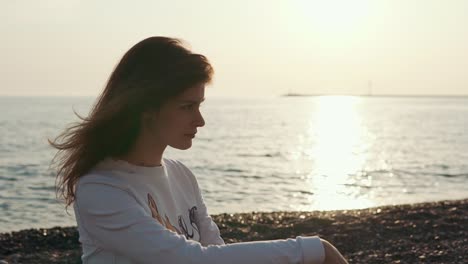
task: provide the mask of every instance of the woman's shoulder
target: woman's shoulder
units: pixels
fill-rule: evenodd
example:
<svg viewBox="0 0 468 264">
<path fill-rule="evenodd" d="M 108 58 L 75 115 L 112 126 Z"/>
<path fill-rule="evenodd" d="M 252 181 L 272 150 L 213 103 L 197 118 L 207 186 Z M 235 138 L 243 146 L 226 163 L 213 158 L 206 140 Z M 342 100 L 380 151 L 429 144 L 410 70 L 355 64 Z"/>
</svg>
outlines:
<svg viewBox="0 0 468 264">
<path fill-rule="evenodd" d="M 168 170 L 169 175 L 170 174 L 172 173 L 185 175 L 191 181 L 196 181 L 195 176 L 189 168 L 182 162 L 180 160 L 168 158 L 163 158 L 163 161 L 165 165 Z"/>
<path fill-rule="evenodd" d="M 129 190 L 128 182 L 123 178 L 118 176 L 115 172 L 111 171 L 95 170 L 91 170 L 91 171 L 81 176 L 78 180 L 76 185 L 78 189 L 84 185 L 90 185 L 101 186 L 104 188 L 112 187 L 124 190 Z"/>
<path fill-rule="evenodd" d="M 190 171 L 186 165 L 182 162 L 180 160 L 169 158 L 163 158 L 164 165 L 168 168 L 170 169 L 175 168 L 190 172 Z"/>
</svg>

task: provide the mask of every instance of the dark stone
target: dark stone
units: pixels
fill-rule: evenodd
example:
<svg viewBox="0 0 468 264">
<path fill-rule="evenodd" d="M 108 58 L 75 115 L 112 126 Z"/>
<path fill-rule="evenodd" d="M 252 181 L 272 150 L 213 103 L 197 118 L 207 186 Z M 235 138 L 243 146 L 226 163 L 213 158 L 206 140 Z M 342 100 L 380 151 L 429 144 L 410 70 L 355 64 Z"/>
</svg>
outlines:
<svg viewBox="0 0 468 264">
<path fill-rule="evenodd" d="M 468 199 L 462 200 L 407 205 L 389 206 L 359 210 L 298 212 L 278 212 L 264 213 L 260 212 L 212 215 L 213 219 L 219 226 L 223 239 L 228 243 L 264 240 L 293 238 L 297 236 L 310 236 L 317 235 L 329 241 L 339 249 L 350 263 L 468 263 L 468 203 Z M 81 249 L 78 239 L 78 233 L 75 227 L 55 227 L 48 229 L 31 229 L 8 233 L 0 234 L 0 260 L 9 263 L 81 263 Z"/>
</svg>

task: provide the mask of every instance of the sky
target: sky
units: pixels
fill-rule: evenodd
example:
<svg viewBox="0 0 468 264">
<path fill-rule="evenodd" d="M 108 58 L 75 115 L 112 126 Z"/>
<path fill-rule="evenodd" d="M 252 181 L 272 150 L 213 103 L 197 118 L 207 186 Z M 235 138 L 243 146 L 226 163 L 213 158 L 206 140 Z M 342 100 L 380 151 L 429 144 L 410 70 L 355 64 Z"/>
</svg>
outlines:
<svg viewBox="0 0 468 264">
<path fill-rule="evenodd" d="M 157 35 L 181 38 L 187 42 L 192 51 L 206 55 L 215 68 L 214 83 L 205 91 L 210 96 L 258 97 L 278 96 L 286 93 L 372 95 L 386 94 L 411 95 L 468 95 L 468 14 L 468 1 L 460 0 L 278 0 L 228 0 L 169 1 L 141 0 L 130 1 L 110 0 L 40 0 L 0 0 L 0 95 L 39 96 L 96 96 L 101 92 L 112 70 L 125 52 L 142 39 Z"/>
</svg>

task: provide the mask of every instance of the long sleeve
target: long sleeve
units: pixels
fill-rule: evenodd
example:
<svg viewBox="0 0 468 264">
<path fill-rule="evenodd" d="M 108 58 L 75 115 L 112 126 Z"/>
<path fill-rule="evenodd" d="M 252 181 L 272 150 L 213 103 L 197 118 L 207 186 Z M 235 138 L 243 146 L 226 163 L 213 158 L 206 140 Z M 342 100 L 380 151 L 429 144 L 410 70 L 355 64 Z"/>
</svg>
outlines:
<svg viewBox="0 0 468 264">
<path fill-rule="evenodd" d="M 198 183 L 194 175 L 191 173 L 192 179 L 192 184 L 194 189 L 197 196 L 196 199 L 199 206 L 197 213 L 197 223 L 199 227 L 200 231 L 200 242 L 203 246 L 214 245 L 224 245 L 225 243 L 223 239 L 221 238 L 219 229 L 215 222 L 214 222 L 209 214 L 206 206 L 201 192 L 199 188 Z"/>
<path fill-rule="evenodd" d="M 197 213 L 197 218 L 198 224 L 200 231 L 200 242 L 203 246 L 214 245 L 224 245 L 225 243 L 223 239 L 221 238 L 219 229 L 215 222 L 214 222 L 209 214 L 208 215 L 207 208 L 201 196 L 200 199 L 199 206 L 199 210 Z"/>
<path fill-rule="evenodd" d="M 246 264 L 279 263 L 322 263 L 324 258 L 323 245 L 318 237 L 298 237 L 294 239 L 263 241 L 230 244 L 226 245 L 211 245 L 206 247 L 195 241 L 188 240 L 183 236 L 167 229 L 149 215 L 130 192 L 110 185 L 93 183 L 86 183 L 77 187 L 75 205 L 81 221 L 81 226 L 90 234 L 93 241 L 102 248 L 123 256 L 137 263 L 202 263 L 206 264 L 215 263 L 242 263 Z"/>
</svg>

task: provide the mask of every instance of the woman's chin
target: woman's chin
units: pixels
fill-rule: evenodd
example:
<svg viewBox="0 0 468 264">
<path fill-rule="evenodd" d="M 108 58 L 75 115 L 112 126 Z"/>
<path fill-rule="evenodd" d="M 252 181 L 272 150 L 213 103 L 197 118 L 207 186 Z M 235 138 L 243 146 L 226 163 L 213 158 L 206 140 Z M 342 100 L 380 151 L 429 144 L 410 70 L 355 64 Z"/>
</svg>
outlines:
<svg viewBox="0 0 468 264">
<path fill-rule="evenodd" d="M 186 150 L 190 148 L 191 148 L 192 144 L 191 140 L 190 142 L 182 144 L 179 144 L 169 145 L 173 148 L 181 150 Z"/>
</svg>

